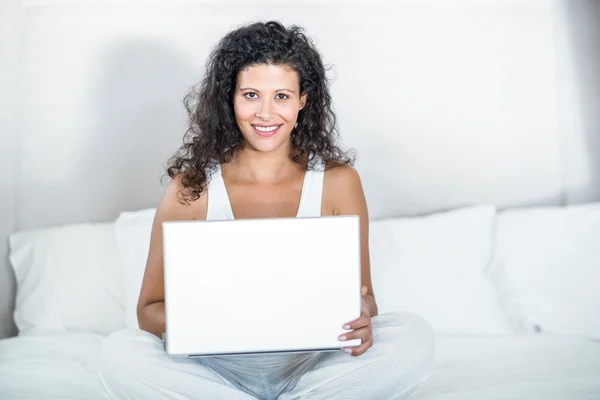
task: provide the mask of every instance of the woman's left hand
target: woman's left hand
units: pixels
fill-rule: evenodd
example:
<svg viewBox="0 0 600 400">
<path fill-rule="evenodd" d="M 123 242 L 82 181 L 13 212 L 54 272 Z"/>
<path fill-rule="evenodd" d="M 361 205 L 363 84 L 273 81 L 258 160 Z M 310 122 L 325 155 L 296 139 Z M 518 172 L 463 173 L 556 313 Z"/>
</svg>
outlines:
<svg viewBox="0 0 600 400">
<path fill-rule="evenodd" d="M 346 347 L 344 350 L 353 356 L 359 356 L 365 353 L 372 345 L 372 328 L 370 311 L 364 299 L 367 293 L 367 287 L 363 285 L 361 290 L 362 298 L 362 309 L 361 316 L 355 320 L 344 325 L 343 329 L 352 329 L 352 331 L 343 334 L 339 337 L 339 341 L 343 341 L 355 339 L 361 339 L 363 344 L 351 347 Z"/>
</svg>

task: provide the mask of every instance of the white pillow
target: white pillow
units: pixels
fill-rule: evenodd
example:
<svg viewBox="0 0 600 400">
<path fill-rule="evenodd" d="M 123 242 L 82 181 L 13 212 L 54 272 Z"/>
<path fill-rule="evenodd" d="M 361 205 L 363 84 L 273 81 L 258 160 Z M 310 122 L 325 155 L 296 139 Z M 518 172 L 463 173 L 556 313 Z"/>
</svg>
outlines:
<svg viewBox="0 0 600 400">
<path fill-rule="evenodd" d="M 128 328 L 139 328 L 137 317 L 137 304 L 139 297 L 149 250 L 151 231 L 156 209 L 154 208 L 138 211 L 121 213 L 115 223 L 115 234 L 119 256 L 119 260 L 123 273 L 124 282 L 125 312 L 125 323 Z"/>
<path fill-rule="evenodd" d="M 483 273 L 491 257 L 492 235 L 495 211 L 493 206 L 480 206 L 423 217 L 397 219 L 371 222 L 370 237 L 372 273 L 380 312 L 400 310 L 412 310 L 424 316 L 441 332 L 458 333 L 493 333 L 508 334 L 512 333 L 501 313 L 491 284 Z M 138 328 L 136 308 L 148 254 L 151 229 L 156 209 L 148 209 L 135 212 L 122 213 L 116 221 L 116 234 L 120 260 L 125 274 L 125 310 L 127 327 Z M 403 265 L 402 271 L 393 266 Z M 435 272 L 441 278 L 431 277 Z M 434 297 L 438 295 L 442 296 L 441 300 Z M 447 303 L 448 298 L 455 303 Z"/>
<path fill-rule="evenodd" d="M 114 223 L 99 223 L 95 224 L 76 224 L 18 232 L 9 236 L 10 248 L 10 261 L 15 273 L 17 288 L 14 318 L 20 335 L 44 334 L 53 332 L 82 331 L 105 335 L 124 328 L 123 298 L 114 232 Z"/>
<path fill-rule="evenodd" d="M 477 334 L 509 334 L 513 333 L 502 313 L 492 284 L 485 274 L 492 256 L 495 210 L 494 206 L 475 206 L 419 217 L 389 219 L 370 222 L 370 245 L 371 267 L 374 290 L 380 313 L 398 311 L 412 311 L 424 317 L 438 333 Z"/>
<path fill-rule="evenodd" d="M 490 274 L 501 296 L 502 304 L 513 325 L 521 332 L 533 332 L 539 330 L 547 332 L 600 339 L 600 225 L 600 203 L 566 207 L 540 207 L 521 209 L 509 209 L 498 214 L 497 256 Z"/>
</svg>

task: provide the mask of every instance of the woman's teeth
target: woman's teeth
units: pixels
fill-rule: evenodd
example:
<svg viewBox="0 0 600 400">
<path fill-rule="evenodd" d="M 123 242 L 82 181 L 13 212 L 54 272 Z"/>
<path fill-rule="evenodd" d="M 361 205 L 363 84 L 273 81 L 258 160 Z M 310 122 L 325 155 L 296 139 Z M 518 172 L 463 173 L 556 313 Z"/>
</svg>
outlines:
<svg viewBox="0 0 600 400">
<path fill-rule="evenodd" d="M 255 126 L 255 127 L 258 131 L 265 132 L 270 132 L 276 129 L 277 129 L 278 126 L 263 127 Z"/>
</svg>

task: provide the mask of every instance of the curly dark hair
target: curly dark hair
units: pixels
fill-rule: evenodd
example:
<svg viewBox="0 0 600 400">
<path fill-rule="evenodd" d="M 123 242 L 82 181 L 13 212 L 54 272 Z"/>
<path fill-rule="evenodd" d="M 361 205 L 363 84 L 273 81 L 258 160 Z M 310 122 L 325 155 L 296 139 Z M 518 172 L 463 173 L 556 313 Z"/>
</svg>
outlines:
<svg viewBox="0 0 600 400">
<path fill-rule="evenodd" d="M 194 201 L 199 198 L 205 184 L 218 165 L 229 162 L 243 144 L 243 138 L 236 121 L 233 104 L 233 96 L 239 71 L 247 66 L 259 64 L 284 65 L 294 70 L 299 76 L 300 94 L 307 94 L 307 104 L 298 114 L 297 125 L 291 133 L 292 146 L 291 159 L 305 168 L 310 168 L 315 158 L 320 159 L 328 168 L 355 163 L 353 151 L 343 152 L 335 143 L 338 137 L 335 114 L 332 109 L 328 78 L 320 55 L 301 27 L 294 25 L 287 29 L 276 20 L 263 23 L 259 22 L 236 29 L 223 37 L 208 58 L 204 78 L 183 99 L 189 118 L 189 126 L 184 136 L 183 144 L 168 162 L 167 174 L 172 178 L 181 173 L 186 200 Z"/>
</svg>

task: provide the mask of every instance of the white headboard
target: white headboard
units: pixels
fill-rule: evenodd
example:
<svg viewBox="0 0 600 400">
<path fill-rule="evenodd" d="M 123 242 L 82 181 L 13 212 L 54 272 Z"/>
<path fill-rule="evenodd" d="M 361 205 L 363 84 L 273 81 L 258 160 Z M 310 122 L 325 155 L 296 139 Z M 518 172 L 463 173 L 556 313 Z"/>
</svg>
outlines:
<svg viewBox="0 0 600 400">
<path fill-rule="evenodd" d="M 507 2 L 431 2 L 426 6 L 414 6 L 420 2 L 403 2 L 399 5 L 355 6 L 194 5 L 132 6 L 36 6 L 10 0 L 0 5 L 0 29 L 3 78 L 0 93 L 0 179 L 2 198 L 0 236 L 0 336 L 12 335 L 13 279 L 6 257 L 7 235 L 13 231 L 84 221 L 111 221 L 122 211 L 155 206 L 164 187 L 159 186 L 165 160 L 180 145 L 186 118 L 181 101 L 190 86 L 200 80 L 208 51 L 225 33 L 245 22 L 274 19 L 304 26 L 331 68 L 332 94 L 345 146 L 357 149 L 357 167 L 363 180 L 372 218 L 421 214 L 476 203 L 492 203 L 499 207 L 549 205 L 600 200 L 600 124 L 584 118 L 591 110 L 574 88 L 593 79 L 600 88 L 600 34 L 595 44 L 595 64 L 577 76 L 579 54 L 590 54 L 590 41 L 578 47 L 570 45 L 573 34 L 562 19 L 557 22 L 554 5 L 549 1 Z"/>
</svg>

